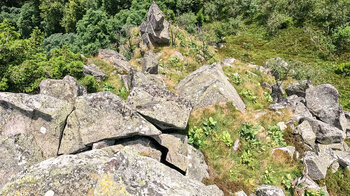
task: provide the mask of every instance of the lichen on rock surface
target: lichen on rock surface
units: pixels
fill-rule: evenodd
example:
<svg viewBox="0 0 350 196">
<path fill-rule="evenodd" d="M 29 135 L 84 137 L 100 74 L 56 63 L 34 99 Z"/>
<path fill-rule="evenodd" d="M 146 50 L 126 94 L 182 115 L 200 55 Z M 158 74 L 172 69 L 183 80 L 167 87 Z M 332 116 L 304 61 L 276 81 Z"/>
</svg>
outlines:
<svg viewBox="0 0 350 196">
<path fill-rule="evenodd" d="M 224 194 L 215 185 L 206 186 L 198 181 L 186 177 L 151 158 L 140 156 L 137 154 L 123 150 L 114 154 L 101 150 L 93 150 L 88 152 L 75 155 L 64 155 L 56 158 L 52 158 L 35 165 L 19 174 L 0 191 L 0 195 L 24 195 L 28 194 L 39 195 L 44 195 L 49 191 L 57 195 L 158 195 L 206 195 L 210 196 L 215 195 L 219 196 Z"/>
</svg>

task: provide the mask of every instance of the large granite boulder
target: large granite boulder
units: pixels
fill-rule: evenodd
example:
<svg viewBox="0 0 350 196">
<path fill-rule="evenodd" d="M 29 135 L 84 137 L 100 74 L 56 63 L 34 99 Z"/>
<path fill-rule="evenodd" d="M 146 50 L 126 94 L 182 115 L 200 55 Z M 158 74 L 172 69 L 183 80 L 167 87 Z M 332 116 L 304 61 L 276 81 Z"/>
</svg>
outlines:
<svg viewBox="0 0 350 196">
<path fill-rule="evenodd" d="M 192 109 L 191 103 L 185 99 L 163 88 L 157 86 L 151 85 L 141 85 L 143 86 L 133 88 L 128 97 L 128 104 L 133 105 L 139 113 L 143 116 L 149 121 L 158 127 L 163 130 L 183 130 L 187 127 L 187 123 Z"/>
<path fill-rule="evenodd" d="M 187 137 L 186 135 L 176 134 L 160 134 L 162 135 L 152 137 L 158 142 L 158 143 L 168 149 L 168 151 L 166 157 L 166 161 L 171 164 L 178 168 L 184 172 L 185 172 L 189 164 L 188 157 L 188 146 Z"/>
<path fill-rule="evenodd" d="M 264 185 L 260 185 L 262 186 L 258 186 L 256 192 L 256 196 L 285 196 L 285 195 L 281 188 L 277 187 L 278 186 Z"/>
<path fill-rule="evenodd" d="M 83 86 L 76 81 L 73 77 L 69 76 L 65 76 L 62 80 L 49 79 L 45 80 L 40 83 L 40 94 L 49 96 L 53 97 L 73 103 L 78 96 L 86 95 L 87 91 L 84 86 Z"/>
<path fill-rule="evenodd" d="M 130 71 L 131 67 L 131 65 L 123 55 L 113 50 L 105 49 L 100 49 L 97 57 L 107 62 L 108 62 L 116 68 L 117 73 L 122 74 L 126 74 Z"/>
<path fill-rule="evenodd" d="M 102 72 L 95 64 L 87 64 L 89 65 L 84 65 L 83 70 L 84 75 L 90 75 L 94 77 L 97 81 L 101 81 L 106 79 L 107 77 L 107 75 Z"/>
<path fill-rule="evenodd" d="M 308 122 L 311 126 L 313 131 L 316 135 L 316 141 L 319 143 L 324 144 L 339 143 L 343 142 L 346 136 L 344 132 L 336 127 L 330 125 L 321 121 L 315 119 L 307 118 L 303 118 L 302 121 L 308 121 Z"/>
<path fill-rule="evenodd" d="M 219 64 L 214 63 L 214 64 L 201 67 L 189 75 L 178 84 L 176 88 L 180 95 L 181 96 L 191 101 L 195 109 L 229 102 L 232 102 L 235 107 L 241 112 L 245 112 L 245 105 L 244 103 L 235 89 L 229 82 L 222 69 Z"/>
<path fill-rule="evenodd" d="M 27 168 L 41 161 L 45 160 L 42 151 L 36 142 L 34 137 L 29 134 L 16 134 L 18 135 L 6 136 L 0 136 L 0 177 L 1 175 L 0 182 L 0 188 L 18 173 Z"/>
<path fill-rule="evenodd" d="M 29 134 L 34 138 L 45 158 L 56 156 L 59 145 L 61 135 L 66 123 L 67 118 L 73 110 L 73 105 L 64 100 L 56 99 L 56 98 L 44 95 L 32 95 L 8 93 L 0 93 L 0 136 L 8 137 L 20 134 Z"/>
<path fill-rule="evenodd" d="M 312 114 L 314 115 L 319 119 L 324 122 L 340 128 L 339 118 L 341 113 L 341 108 L 338 101 L 339 94 L 336 88 L 329 84 L 323 84 L 318 86 L 309 88 L 306 91 L 306 95 L 305 97 L 306 101 L 306 105 L 309 109 Z"/>
<path fill-rule="evenodd" d="M 158 5 L 154 2 L 153 2 L 149 9 L 149 10 L 146 16 L 146 21 L 145 21 L 141 24 L 140 29 L 144 43 L 150 46 L 151 42 L 153 44 L 168 44 L 170 40 L 169 28 L 169 24 L 165 19 L 163 12 L 159 9 Z"/>
<path fill-rule="evenodd" d="M 130 91 L 135 87 L 138 87 L 142 85 L 155 85 L 160 87 L 165 88 L 166 86 L 164 82 L 159 75 L 144 73 L 141 72 L 134 69 L 131 69 L 128 75 L 122 75 L 121 78 L 125 87 Z"/>
<path fill-rule="evenodd" d="M 142 71 L 145 73 L 154 74 L 158 74 L 158 64 L 157 55 L 155 54 L 150 50 L 145 53 L 142 64 Z"/>
<path fill-rule="evenodd" d="M 306 174 L 313 180 L 320 180 L 325 178 L 327 173 L 327 170 L 336 159 L 329 154 L 327 153 L 319 153 L 317 156 L 315 153 L 308 151 L 303 159 L 304 165 L 305 166 Z"/>
<path fill-rule="evenodd" d="M 316 134 L 314 132 L 312 127 L 308 121 L 303 121 L 301 124 L 296 127 L 304 142 L 313 148 L 315 148 Z"/>
<path fill-rule="evenodd" d="M 162 134 L 158 129 L 148 122 L 139 114 L 128 106 L 123 100 L 116 95 L 110 92 L 100 92 L 79 97 L 76 101 L 75 109 L 69 117 L 67 121 L 66 129 L 64 130 L 61 145 L 59 151 L 60 154 L 64 154 L 73 153 L 91 146 L 92 144 L 101 140 L 123 138 L 129 136 L 140 135 L 152 136 Z"/>
<path fill-rule="evenodd" d="M 0 195 L 68 195 L 72 196 L 85 195 L 187 195 L 191 196 L 198 195 L 219 196 L 224 194 L 215 186 L 206 186 L 202 183 L 184 176 L 172 169 L 151 158 L 140 156 L 135 153 L 124 151 L 117 152 L 116 154 L 110 153 L 103 150 L 93 150 L 88 152 L 75 155 L 65 155 L 47 160 L 35 165 L 19 174 L 14 178 L 0 190 Z"/>
</svg>

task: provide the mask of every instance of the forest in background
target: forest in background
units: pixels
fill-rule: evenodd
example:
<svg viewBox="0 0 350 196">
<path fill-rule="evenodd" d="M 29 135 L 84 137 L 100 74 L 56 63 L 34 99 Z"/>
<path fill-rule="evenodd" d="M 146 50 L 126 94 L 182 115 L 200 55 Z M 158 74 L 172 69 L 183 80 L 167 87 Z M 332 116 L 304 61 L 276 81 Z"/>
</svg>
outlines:
<svg viewBox="0 0 350 196">
<path fill-rule="evenodd" d="M 270 54 L 258 57 L 254 55 L 270 50 L 280 50 L 283 54 L 285 48 L 289 48 L 288 43 L 295 51 L 288 50 L 288 61 L 303 53 L 309 57 L 300 60 L 312 67 L 323 65 L 321 71 L 331 73 L 329 80 L 335 83 L 339 82 L 342 105 L 346 108 L 350 108 L 349 94 L 346 89 L 349 80 L 350 70 L 350 0 L 344 0 L 228 0 L 166 0 L 156 2 L 163 11 L 171 24 L 180 26 L 190 33 L 197 36 L 202 41 L 211 45 L 226 44 L 230 47 L 223 50 L 228 55 L 233 54 L 245 61 L 258 63 L 269 58 Z M 39 83 L 46 78 L 61 78 L 68 74 L 73 76 L 90 89 L 91 92 L 96 91 L 96 82 L 93 77 L 82 75 L 82 68 L 85 62 L 79 54 L 90 55 L 95 55 L 100 48 L 109 48 L 117 50 L 130 60 L 134 46 L 124 44 L 130 39 L 130 28 L 141 25 L 152 1 L 148 0 L 23 0 L 17 1 L 3 0 L 0 4 L 0 66 L 0 90 L 16 92 L 37 92 Z M 297 48 L 292 43 L 298 39 L 303 39 Z M 289 31 L 295 35 L 285 34 Z M 270 48 L 263 48 L 268 44 Z"/>
</svg>

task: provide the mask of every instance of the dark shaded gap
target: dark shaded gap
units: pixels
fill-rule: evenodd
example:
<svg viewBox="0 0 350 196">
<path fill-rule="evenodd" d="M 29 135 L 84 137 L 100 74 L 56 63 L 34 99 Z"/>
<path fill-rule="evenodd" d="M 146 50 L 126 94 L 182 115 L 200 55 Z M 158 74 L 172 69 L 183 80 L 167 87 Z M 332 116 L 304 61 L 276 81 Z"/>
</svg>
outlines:
<svg viewBox="0 0 350 196">
<path fill-rule="evenodd" d="M 75 105 L 72 110 L 67 116 L 64 122 L 63 128 L 60 133 L 59 142 L 57 152 L 56 154 L 59 155 L 59 150 L 61 146 L 61 143 L 63 138 L 64 130 L 66 129 L 68 122 L 67 122 L 69 117 L 75 110 L 75 108 L 76 110 Z"/>
</svg>

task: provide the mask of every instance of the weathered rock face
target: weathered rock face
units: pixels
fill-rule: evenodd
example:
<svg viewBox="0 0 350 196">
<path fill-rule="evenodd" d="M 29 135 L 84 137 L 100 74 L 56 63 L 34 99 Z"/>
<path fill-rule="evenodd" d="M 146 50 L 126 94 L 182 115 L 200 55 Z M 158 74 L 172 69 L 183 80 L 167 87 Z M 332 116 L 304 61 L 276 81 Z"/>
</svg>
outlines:
<svg viewBox="0 0 350 196">
<path fill-rule="evenodd" d="M 32 95 L 8 93 L 0 93 L 0 136 L 13 136 L 19 134 L 28 134 L 33 136 L 42 153 L 45 158 L 56 156 L 62 131 L 63 131 L 67 117 L 73 111 L 73 105 L 65 101 L 44 95 Z"/>
<path fill-rule="evenodd" d="M 188 167 L 186 171 L 186 176 L 187 176 L 193 179 L 197 180 L 201 182 L 204 178 L 209 178 L 209 174 L 207 170 L 208 168 L 208 166 L 205 161 L 204 155 L 198 150 L 192 146 L 190 145 L 188 145 L 188 159 L 189 163 Z"/>
<path fill-rule="evenodd" d="M 311 88 L 311 83 L 309 81 L 303 80 L 305 81 L 298 81 L 291 84 L 286 88 L 286 92 L 288 96 L 295 95 L 297 95 L 299 97 L 305 97 L 306 93 L 306 88 L 307 90 L 310 86 Z"/>
<path fill-rule="evenodd" d="M 267 185 L 262 185 L 257 187 L 256 195 L 259 196 L 284 196 L 284 193 L 281 188 L 275 186 Z"/>
<path fill-rule="evenodd" d="M 301 135 L 304 142 L 309 145 L 313 148 L 315 148 L 316 135 L 313 130 L 312 127 L 308 121 L 304 121 L 299 125 L 298 124 L 297 129 L 300 135 Z"/>
<path fill-rule="evenodd" d="M 151 51 L 147 51 L 144 56 L 142 64 L 142 71 L 145 73 L 154 74 L 158 74 L 158 62 L 156 54 L 155 54 Z"/>
<path fill-rule="evenodd" d="M 64 154 L 76 152 L 92 144 L 101 140 L 110 139 L 121 138 L 134 135 L 145 135 L 150 136 L 159 135 L 161 132 L 155 127 L 138 114 L 127 105 L 118 96 L 113 94 L 110 92 L 102 92 L 98 93 L 90 94 L 80 97 L 76 100 L 75 109 L 69 117 L 67 121 L 67 125 L 64 131 L 61 145 L 59 151 L 60 154 Z"/>
<path fill-rule="evenodd" d="M 227 58 L 225 59 L 221 62 L 221 63 L 223 67 L 230 66 L 237 60 L 233 58 Z"/>
<path fill-rule="evenodd" d="M 343 131 L 346 133 L 347 137 L 349 137 L 350 135 L 350 112 L 344 111 L 343 110 L 342 114 L 341 114 L 339 119 L 340 125 Z"/>
<path fill-rule="evenodd" d="M 311 179 L 316 180 L 320 180 L 325 178 L 327 171 L 327 170 L 330 166 L 335 160 L 331 155 L 324 153 L 319 153 L 319 155 L 316 155 L 316 154 L 312 152 L 308 152 L 304 158 L 303 157 L 304 164 L 306 168 L 306 172 L 308 176 L 310 176 Z"/>
<path fill-rule="evenodd" d="M 122 76 L 122 80 L 126 88 L 131 91 L 134 87 L 138 87 L 144 85 L 155 85 L 160 87 L 165 88 L 166 86 L 164 82 L 158 75 L 152 74 L 143 73 L 133 69 L 131 69 L 130 73 L 127 75 Z"/>
<path fill-rule="evenodd" d="M 169 130 L 173 129 L 178 130 L 183 130 L 186 128 L 188 120 L 192 107 L 190 102 L 167 90 L 153 85 L 141 85 L 143 86 L 133 88 L 128 98 L 128 104 L 133 105 L 139 113 L 143 115 L 147 120 L 151 122 L 158 127 L 163 130 Z"/>
<path fill-rule="evenodd" d="M 40 83 L 40 94 L 41 94 L 53 97 L 70 102 L 70 103 L 74 103 L 75 99 L 79 96 L 86 95 L 87 93 L 86 89 L 73 78 L 73 77 L 69 76 L 65 76 L 62 80 L 58 80 L 50 79 L 45 80 Z"/>
<path fill-rule="evenodd" d="M 39 195 L 44 195 L 48 193 L 56 195 L 119 195 L 206 195 L 210 196 L 215 195 L 219 196 L 224 194 L 215 186 L 206 186 L 199 182 L 184 176 L 153 159 L 136 155 L 125 151 L 121 151 L 115 154 L 112 154 L 102 150 L 93 150 L 86 153 L 75 155 L 66 155 L 50 159 L 33 166 L 19 174 L 0 191 L 0 195 L 24 195 L 28 194 Z"/>
<path fill-rule="evenodd" d="M 86 75 L 90 75 L 94 77 L 97 81 L 101 81 L 107 78 L 107 75 L 102 72 L 97 66 L 93 64 L 88 64 L 90 65 L 84 65 L 83 69 L 83 73 Z"/>
<path fill-rule="evenodd" d="M 311 126 L 313 131 L 316 135 L 316 141 L 322 144 L 341 143 L 345 138 L 345 133 L 341 130 L 337 128 L 318 120 L 313 119 L 309 118 L 303 118 L 303 121 L 308 121 L 308 122 Z"/>
<path fill-rule="evenodd" d="M 341 111 L 341 107 L 339 106 L 338 99 L 339 95 L 337 89 L 331 85 L 329 84 L 324 84 L 312 88 L 308 88 L 306 91 L 306 95 L 305 97 L 306 101 L 306 105 L 309 109 L 311 113 L 317 117 L 322 121 L 334 126 L 341 128 L 339 122 L 339 118 Z"/>
<path fill-rule="evenodd" d="M 177 85 L 176 89 L 181 96 L 191 101 L 195 109 L 199 108 L 203 108 L 208 106 L 230 102 L 232 102 L 235 107 L 242 112 L 245 112 L 245 105 L 235 89 L 229 82 L 222 69 L 220 65 L 215 63 L 207 66 L 203 66 L 192 73 L 184 79 Z"/>
<path fill-rule="evenodd" d="M 116 68 L 117 73 L 122 74 L 126 74 L 130 71 L 131 67 L 131 65 L 123 55 L 115 51 L 107 49 L 100 49 L 98 54 L 98 58 L 102 58 L 101 59 L 110 63 Z"/>
<path fill-rule="evenodd" d="M 169 25 L 169 24 L 165 19 L 163 12 L 159 9 L 158 5 L 154 2 L 153 2 L 146 16 L 146 21 L 141 24 L 140 29 L 144 43 L 148 45 L 151 43 L 154 44 L 154 43 L 159 44 L 168 44 L 170 40 L 169 29 L 168 31 Z"/>
<path fill-rule="evenodd" d="M 18 173 L 27 168 L 41 161 L 45 160 L 42 152 L 35 140 L 33 136 L 29 134 L 19 134 L 11 136 L 0 136 L 0 177 L 1 175 L 0 182 L 0 188 Z"/>
<path fill-rule="evenodd" d="M 138 139 L 125 142 L 121 142 L 120 144 L 112 146 L 105 148 L 103 148 L 103 150 L 114 154 L 118 152 L 123 149 L 131 151 L 131 152 L 139 154 L 139 155 L 152 158 L 158 161 L 161 161 L 162 152 L 157 149 L 157 146 L 149 139 L 144 137 L 142 138 L 138 138 Z"/>
<path fill-rule="evenodd" d="M 159 144 L 167 148 L 168 152 L 166 157 L 166 161 L 172 164 L 181 170 L 185 172 L 188 166 L 188 151 L 187 136 L 179 134 L 160 134 L 162 135 L 152 137 L 159 143 Z"/>
</svg>

